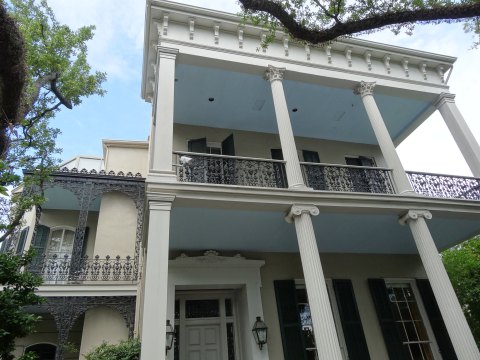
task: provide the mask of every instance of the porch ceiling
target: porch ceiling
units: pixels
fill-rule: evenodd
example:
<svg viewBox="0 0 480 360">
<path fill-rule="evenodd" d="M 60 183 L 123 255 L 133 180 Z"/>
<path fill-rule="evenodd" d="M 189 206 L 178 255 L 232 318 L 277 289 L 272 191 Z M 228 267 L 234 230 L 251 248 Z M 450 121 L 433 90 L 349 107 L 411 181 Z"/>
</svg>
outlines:
<svg viewBox="0 0 480 360">
<path fill-rule="evenodd" d="M 298 248 L 294 226 L 283 219 L 283 213 L 271 211 L 257 211 L 231 210 L 212 208 L 199 208 L 173 207 L 171 221 L 170 244 L 171 250 L 204 250 L 211 249 L 227 251 L 297 252 Z M 408 226 L 399 226 L 397 214 L 331 213 L 322 212 L 319 216 L 312 218 L 320 252 L 345 253 L 369 253 L 412 254 L 417 253 L 415 244 Z M 459 217 L 447 217 L 435 214 L 433 219 L 428 222 L 433 237 L 439 250 L 448 248 L 480 232 L 480 224 L 478 219 Z"/>
<path fill-rule="evenodd" d="M 180 63 L 176 66 L 175 100 L 175 123 L 272 133 L 278 133 L 276 122 L 270 85 L 264 78 L 261 69 L 256 73 L 239 72 Z M 309 83 L 288 79 L 288 73 L 283 83 L 293 128 L 296 136 L 327 139 L 369 144 L 377 144 L 376 140 L 360 98 L 353 94 L 352 88 L 331 87 L 312 82 Z M 431 102 L 414 98 L 412 93 L 411 98 L 382 94 L 382 89 L 377 89 L 375 98 L 391 135 L 394 140 L 402 138 L 402 133 L 422 114 L 429 108 Z"/>
</svg>

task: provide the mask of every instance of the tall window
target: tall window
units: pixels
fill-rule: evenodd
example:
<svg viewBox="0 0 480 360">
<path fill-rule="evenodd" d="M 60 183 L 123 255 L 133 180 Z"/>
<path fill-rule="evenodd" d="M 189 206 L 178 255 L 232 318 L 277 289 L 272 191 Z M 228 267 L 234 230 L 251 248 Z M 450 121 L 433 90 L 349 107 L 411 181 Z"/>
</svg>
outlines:
<svg viewBox="0 0 480 360">
<path fill-rule="evenodd" d="M 395 320 L 396 325 L 401 337 L 404 346 L 407 348 L 412 360 L 434 360 L 431 347 L 431 342 L 429 339 L 425 324 L 422 319 L 421 313 L 412 288 L 409 283 L 387 283 L 386 285 L 390 304 Z"/>
<path fill-rule="evenodd" d="M 60 257 L 67 255 L 71 255 L 73 248 L 75 229 L 67 227 L 63 227 L 59 228 L 52 228 L 50 234 L 47 252 L 49 256 L 56 254 Z"/>
</svg>

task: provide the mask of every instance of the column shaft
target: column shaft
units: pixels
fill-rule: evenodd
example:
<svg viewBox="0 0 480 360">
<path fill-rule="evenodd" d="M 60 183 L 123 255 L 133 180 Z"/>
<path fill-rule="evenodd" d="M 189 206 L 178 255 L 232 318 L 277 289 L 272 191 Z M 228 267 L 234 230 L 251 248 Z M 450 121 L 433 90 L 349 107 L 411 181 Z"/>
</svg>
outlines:
<svg viewBox="0 0 480 360">
<path fill-rule="evenodd" d="M 423 215 L 417 216 L 413 215 L 408 222 L 411 230 L 420 256 L 440 310 L 450 337 L 458 358 L 464 360 L 471 360 L 480 359 L 480 354 L 472 334 L 445 269 L 438 252 Z"/>
<path fill-rule="evenodd" d="M 373 89 L 376 83 L 369 83 L 361 82 L 361 85 L 356 89 L 356 93 L 360 95 L 377 140 L 381 150 L 387 166 L 392 169 L 393 176 L 397 189 L 400 194 L 407 193 L 414 193 L 412 187 L 406 174 L 384 121 L 373 96 Z"/>
<path fill-rule="evenodd" d="M 150 141 L 149 166 L 149 172 L 161 177 L 163 180 L 172 181 L 175 179 L 172 167 L 174 104 L 175 65 L 175 61 L 178 50 L 158 46 L 158 54 L 155 102 L 151 137 Z"/>
<path fill-rule="evenodd" d="M 285 69 L 280 69 L 269 66 L 269 70 L 267 72 L 267 76 L 271 84 L 272 93 L 277 123 L 283 156 L 285 161 L 287 179 L 290 188 L 306 189 L 297 152 L 295 141 L 290 119 L 286 100 L 282 83 L 283 75 Z"/>
<path fill-rule="evenodd" d="M 310 213 L 313 211 L 302 211 L 298 216 L 295 211 L 293 206 L 292 210 L 298 241 L 301 259 L 309 302 L 314 332 L 315 341 L 319 360 L 342 360 L 342 356 L 329 299 L 325 280 Z M 318 214 L 318 209 L 314 208 L 313 213 Z"/>
<path fill-rule="evenodd" d="M 441 114 L 454 139 L 464 158 L 471 170 L 473 175 L 478 178 L 480 178 L 480 147 L 473 134 L 464 119 L 454 101 L 454 94 L 443 93 L 439 97 L 435 105 Z"/>
<path fill-rule="evenodd" d="M 165 359 L 165 339 L 167 307 L 168 271 L 169 237 L 170 218 L 171 202 L 154 202 L 150 201 L 149 206 L 150 210 L 148 236 L 147 255 L 145 267 L 145 280 L 142 329 L 141 350 L 141 360 L 159 359 L 160 360 Z"/>
</svg>

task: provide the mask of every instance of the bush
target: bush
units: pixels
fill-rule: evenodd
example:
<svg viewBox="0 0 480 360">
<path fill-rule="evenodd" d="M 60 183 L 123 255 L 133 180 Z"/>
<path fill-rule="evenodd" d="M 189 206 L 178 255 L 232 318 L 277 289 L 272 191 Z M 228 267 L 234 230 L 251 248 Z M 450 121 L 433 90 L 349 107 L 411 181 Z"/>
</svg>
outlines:
<svg viewBox="0 0 480 360">
<path fill-rule="evenodd" d="M 86 360 L 139 360 L 140 356 L 140 339 L 128 339 L 130 340 L 123 341 L 116 345 L 104 343 L 95 349 L 91 351 L 85 356 Z"/>
</svg>

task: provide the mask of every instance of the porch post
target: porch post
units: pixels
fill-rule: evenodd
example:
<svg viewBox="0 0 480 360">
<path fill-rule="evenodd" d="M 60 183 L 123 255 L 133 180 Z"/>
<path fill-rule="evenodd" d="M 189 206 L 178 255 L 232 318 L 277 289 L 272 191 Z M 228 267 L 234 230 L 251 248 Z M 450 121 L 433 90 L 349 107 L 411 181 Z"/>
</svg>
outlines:
<svg viewBox="0 0 480 360">
<path fill-rule="evenodd" d="M 269 65 L 266 74 L 266 78 L 270 81 L 277 123 L 283 156 L 285 161 L 286 172 L 289 188 L 294 189 L 306 190 L 308 188 L 305 185 L 298 156 L 293 132 L 290 119 L 282 82 L 284 76 L 285 68 L 277 68 Z"/>
<path fill-rule="evenodd" d="M 319 212 L 318 208 L 312 205 L 293 205 L 285 219 L 289 222 L 294 222 L 296 230 L 301 259 L 309 302 L 318 356 L 320 360 L 342 360 L 342 356 L 329 299 L 325 280 L 312 222 L 311 216 L 317 216 Z"/>
<path fill-rule="evenodd" d="M 435 106 L 439 111 L 443 118 L 464 158 L 471 170 L 473 175 L 478 178 L 480 177 L 480 147 L 469 127 L 466 123 L 455 102 L 455 95 L 448 93 L 441 93 L 435 103 Z"/>
<path fill-rule="evenodd" d="M 415 194 L 412 188 L 396 150 L 387 128 L 373 96 L 373 90 L 375 86 L 375 82 L 367 82 L 361 81 L 360 85 L 354 90 L 355 95 L 360 95 L 369 119 L 387 166 L 392 169 L 393 177 L 399 194 Z"/>
<path fill-rule="evenodd" d="M 170 213 L 174 196 L 165 196 L 163 197 L 154 197 L 149 199 L 149 217 L 147 249 L 145 272 L 144 294 L 141 348 L 141 360 L 161 359 L 165 359 L 165 337 L 167 313 L 168 265 L 169 243 Z"/>
<path fill-rule="evenodd" d="M 480 353 L 464 315 L 441 259 L 425 220 L 432 218 L 431 212 L 424 210 L 410 210 L 399 219 L 400 223 L 409 225 L 425 270 L 430 283 L 458 359 L 469 360 L 480 359 Z"/>
<path fill-rule="evenodd" d="M 178 53 L 178 49 L 157 46 L 158 51 L 157 56 L 156 79 L 155 97 L 153 107 L 151 137 L 149 143 L 149 178 L 155 178 L 162 181 L 172 182 L 176 181 L 175 173 L 172 168 L 173 134 L 174 106 L 175 65 L 176 57 Z"/>
</svg>

